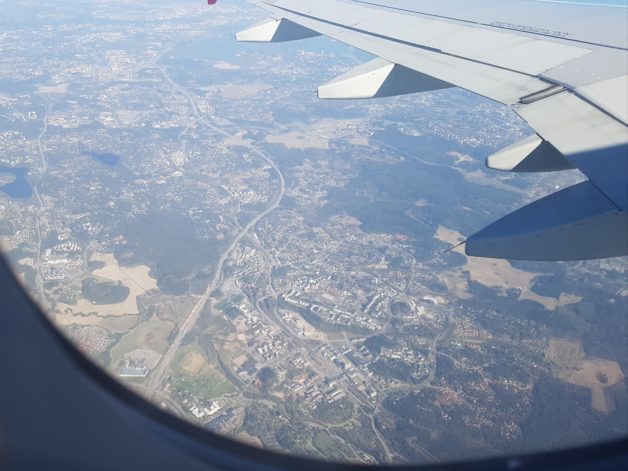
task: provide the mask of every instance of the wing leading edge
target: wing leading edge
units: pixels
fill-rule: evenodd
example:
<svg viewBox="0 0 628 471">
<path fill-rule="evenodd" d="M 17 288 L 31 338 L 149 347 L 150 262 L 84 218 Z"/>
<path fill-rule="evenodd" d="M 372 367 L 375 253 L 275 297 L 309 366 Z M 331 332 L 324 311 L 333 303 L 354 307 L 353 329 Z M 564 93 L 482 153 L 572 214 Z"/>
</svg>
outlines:
<svg viewBox="0 0 628 471">
<path fill-rule="evenodd" d="M 322 34 L 373 54 L 379 57 L 318 88 L 319 97 L 329 99 L 373 98 L 421 92 L 456 86 L 508 105 L 535 130 L 536 134 L 489 157 L 486 165 L 495 170 L 525 172 L 547 172 L 577 168 L 588 177 L 587 181 L 539 200 L 505 217 L 470 237 L 466 244 L 466 254 L 475 256 L 528 260 L 580 260 L 628 255 L 628 62 L 627 25 L 615 8 L 508 0 L 479 0 L 469 9 L 469 3 L 458 0 L 391 0 L 387 2 L 355 0 L 258 0 L 252 2 L 270 12 L 274 19 L 236 35 L 239 41 L 279 42 L 302 39 Z M 604 34 L 582 33 L 579 25 L 604 25 Z"/>
</svg>

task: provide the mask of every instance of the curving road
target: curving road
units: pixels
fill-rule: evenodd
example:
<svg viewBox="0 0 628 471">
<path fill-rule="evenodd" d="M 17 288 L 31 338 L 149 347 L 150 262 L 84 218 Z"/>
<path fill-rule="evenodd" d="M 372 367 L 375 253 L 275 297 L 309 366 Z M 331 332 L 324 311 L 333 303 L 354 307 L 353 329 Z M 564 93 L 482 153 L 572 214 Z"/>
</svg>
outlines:
<svg viewBox="0 0 628 471">
<path fill-rule="evenodd" d="M 42 143 L 42 139 L 47 131 L 48 108 L 47 106 L 43 120 L 43 128 L 37 138 L 38 151 L 42 162 L 42 168 L 41 173 L 37 181 L 33 186 L 33 192 L 39 204 L 39 209 L 37 212 L 36 223 L 36 227 L 38 242 L 37 247 L 36 269 L 37 275 L 36 280 L 36 284 L 40 299 L 41 306 L 44 306 L 46 302 L 45 292 L 43 287 L 44 281 L 41 266 L 42 240 L 41 233 L 41 224 L 40 222 L 41 216 L 45 209 L 44 204 L 38 189 L 39 184 L 48 171 L 48 165 Z"/>
<path fill-rule="evenodd" d="M 161 384 L 168 369 L 182 341 L 195 325 L 200 315 L 207 303 L 212 292 L 218 287 L 221 277 L 225 262 L 238 244 L 254 227 L 262 219 L 278 207 L 285 193 L 285 178 L 275 163 L 256 147 L 250 143 L 230 134 L 223 130 L 216 127 L 209 121 L 201 116 L 189 91 L 170 77 L 164 67 L 157 62 L 166 53 L 162 53 L 154 62 L 155 67 L 160 71 L 164 78 L 174 90 L 185 96 L 196 119 L 208 128 L 227 137 L 238 141 L 240 145 L 247 148 L 267 162 L 277 174 L 280 182 L 280 190 L 269 207 L 259 214 L 242 229 L 223 253 L 216 267 L 213 278 L 201 297 L 188 316 L 180 326 L 178 334 L 164 355 L 161 361 L 150 377 L 146 385 L 146 394 L 151 397 Z"/>
</svg>

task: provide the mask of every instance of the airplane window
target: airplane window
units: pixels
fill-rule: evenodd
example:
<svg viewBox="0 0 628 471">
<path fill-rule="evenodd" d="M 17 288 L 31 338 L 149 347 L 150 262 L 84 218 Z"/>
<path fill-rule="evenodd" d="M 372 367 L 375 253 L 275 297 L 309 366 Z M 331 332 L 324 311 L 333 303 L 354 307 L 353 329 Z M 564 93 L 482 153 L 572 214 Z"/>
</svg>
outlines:
<svg viewBox="0 0 628 471">
<path fill-rule="evenodd" d="M 520 207 L 587 179 L 576 170 L 522 175 L 486 169 L 485 157 L 534 133 L 521 118 L 502 105 L 458 88 L 374 100 L 321 101 L 312 90 L 374 57 L 324 37 L 279 44 L 235 43 L 234 34 L 268 17 L 244 0 L 223 1 L 210 8 L 199 0 L 0 1 L 0 244 L 16 275 L 58 327 L 95 362 L 144 397 L 201 427 L 260 447 L 327 460 L 367 463 L 430 463 L 595 443 L 628 435 L 628 258 L 559 262 L 508 261 L 467 256 L 460 244 L 471 234 Z"/>
</svg>

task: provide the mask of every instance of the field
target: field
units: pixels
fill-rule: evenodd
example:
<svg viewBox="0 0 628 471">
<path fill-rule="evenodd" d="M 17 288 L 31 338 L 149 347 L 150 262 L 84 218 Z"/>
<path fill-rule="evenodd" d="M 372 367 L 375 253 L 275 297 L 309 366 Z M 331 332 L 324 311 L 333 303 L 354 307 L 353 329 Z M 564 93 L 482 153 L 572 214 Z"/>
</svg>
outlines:
<svg viewBox="0 0 628 471">
<path fill-rule="evenodd" d="M 234 387 L 214 365 L 210 364 L 205 356 L 197 345 L 193 344 L 180 350 L 176 355 L 172 371 L 175 378 L 173 382 L 176 389 L 182 390 L 201 400 L 210 400 L 236 391 Z"/>
<path fill-rule="evenodd" d="M 313 444 L 324 456 L 328 456 L 332 455 L 335 451 L 334 441 L 330 435 L 326 431 L 322 431 L 317 433 L 313 440 Z"/>
<path fill-rule="evenodd" d="M 526 272 L 515 268 L 506 260 L 475 258 L 477 257 L 467 257 L 467 264 L 461 271 L 468 273 L 471 279 L 486 286 L 496 288 L 509 289 L 516 288 L 529 290 L 534 280 L 539 274 Z M 465 240 L 464 236 L 456 231 L 440 226 L 435 237 L 443 242 L 454 246 Z M 461 246 L 453 250 L 464 255 L 464 248 Z"/>
<path fill-rule="evenodd" d="M 63 84 L 45 86 L 47 85 L 39 85 L 36 93 L 45 94 L 63 94 L 67 92 L 69 84 L 63 83 Z"/>
<path fill-rule="evenodd" d="M 543 305 L 547 311 L 554 311 L 559 307 L 571 304 L 577 304 L 581 302 L 583 297 L 571 294 L 562 293 L 558 299 L 552 297 L 542 296 L 531 290 L 526 290 L 521 292 L 519 300 L 528 300 L 536 302 Z"/>
<path fill-rule="evenodd" d="M 215 85 L 204 87 L 201 90 L 211 93 L 217 93 L 224 99 L 240 99 L 254 98 L 273 88 L 271 85 L 263 83 L 252 83 L 243 85 L 235 84 Z M 224 62 L 217 65 L 224 70 L 227 63 Z"/>
<path fill-rule="evenodd" d="M 580 296 L 564 293 L 558 298 L 539 295 L 532 290 L 534 282 L 542 273 L 527 272 L 514 267 L 506 260 L 471 257 L 466 257 L 463 246 L 459 246 L 452 251 L 465 255 L 466 263 L 464 267 L 455 269 L 442 275 L 442 280 L 456 296 L 462 299 L 469 299 L 467 280 L 468 278 L 485 286 L 497 289 L 504 293 L 508 290 L 515 289 L 520 291 L 519 301 L 527 300 L 536 302 L 544 306 L 546 310 L 553 311 L 561 306 L 578 303 L 582 300 Z M 465 240 L 464 236 L 456 231 L 440 226 L 435 236 L 439 240 L 453 247 Z"/>
<path fill-rule="evenodd" d="M 281 144 L 289 149 L 307 150 L 308 149 L 318 149 L 325 150 L 329 149 L 330 141 L 337 139 L 345 139 L 352 144 L 357 145 L 369 145 L 369 138 L 360 134 L 359 129 L 364 120 L 357 119 L 339 120 L 327 118 L 316 122 L 307 124 L 302 131 L 294 131 L 283 134 L 275 134 L 267 135 L 266 142 L 273 144 Z"/>
<path fill-rule="evenodd" d="M 175 326 L 170 322 L 157 319 L 153 319 L 139 325 L 124 337 L 112 348 L 111 353 L 112 365 L 115 365 L 120 358 L 125 354 L 139 348 L 153 350 L 159 353 L 163 354 L 168 347 L 168 343 L 166 339 Z"/>
<path fill-rule="evenodd" d="M 112 304 L 94 304 L 84 298 L 80 298 L 75 306 L 61 303 L 57 305 L 56 311 L 65 315 L 59 317 L 59 322 L 66 324 L 76 323 L 86 325 L 85 315 L 93 313 L 91 326 L 99 323 L 98 318 L 139 314 L 137 303 L 137 298 L 149 291 L 157 288 L 156 280 L 149 275 L 149 268 L 145 265 L 133 267 L 121 267 L 113 255 L 97 253 L 92 255 L 91 261 L 98 261 L 104 263 L 103 267 L 92 272 L 93 277 L 120 283 L 129 289 L 129 295 L 123 302 Z"/>
<path fill-rule="evenodd" d="M 619 364 L 614 361 L 596 358 L 590 359 L 584 359 L 581 342 L 576 340 L 560 339 L 552 338 L 545 353 L 546 360 L 551 362 L 557 367 L 556 376 L 562 380 L 571 384 L 582 386 L 591 390 L 592 398 L 592 409 L 608 414 L 611 410 L 606 398 L 605 389 L 623 380 L 624 375 Z"/>
<path fill-rule="evenodd" d="M 137 324 L 138 320 L 138 315 L 124 315 L 126 316 L 109 317 L 101 320 L 99 324 L 102 327 L 112 332 L 127 332 L 131 329 Z"/>
<path fill-rule="evenodd" d="M 572 372 L 566 379 L 569 383 L 582 386 L 590 389 L 592 394 L 592 408 L 601 412 L 608 414 L 611 410 L 606 398 L 605 389 L 616 384 L 625 377 L 618 362 L 601 359 L 591 359 L 582 362 L 577 370 Z"/>
<path fill-rule="evenodd" d="M 559 367 L 565 369 L 573 369 L 581 362 L 582 354 L 582 347 L 581 342 L 577 340 L 574 340 L 551 338 L 545 353 L 545 360 L 551 362 Z"/>
<path fill-rule="evenodd" d="M 329 147 L 329 141 L 318 136 L 297 131 L 293 131 L 285 134 L 277 135 L 268 135 L 266 138 L 266 142 L 273 144 L 281 144 L 290 149 L 306 150 L 307 149 L 318 149 L 327 150 Z"/>
</svg>

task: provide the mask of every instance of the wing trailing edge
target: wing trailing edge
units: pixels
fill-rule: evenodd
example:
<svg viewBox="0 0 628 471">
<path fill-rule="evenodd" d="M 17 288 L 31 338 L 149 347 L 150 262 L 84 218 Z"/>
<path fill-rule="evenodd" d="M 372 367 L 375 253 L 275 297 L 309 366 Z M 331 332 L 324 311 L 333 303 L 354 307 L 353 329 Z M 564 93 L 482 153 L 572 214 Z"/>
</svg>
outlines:
<svg viewBox="0 0 628 471">
<path fill-rule="evenodd" d="M 526 260 L 573 260 L 628 256 L 628 161 L 627 50 L 611 45 L 571 41 L 559 34 L 528 28 L 522 29 L 474 22 L 390 7 L 376 2 L 321 0 L 313 4 L 304 0 L 250 0 L 279 19 L 239 34 L 237 39 L 275 42 L 306 38 L 321 34 L 363 50 L 378 57 L 319 87 L 318 96 L 324 99 L 368 99 L 459 87 L 507 105 L 538 133 L 487 157 L 486 166 L 494 170 L 518 172 L 546 172 L 579 169 L 589 180 L 534 202 L 501 219 L 469 238 L 466 250 L 468 255 Z M 575 75 L 573 83 L 555 77 L 567 77 Z M 550 7 L 536 4 L 537 9 Z"/>
<path fill-rule="evenodd" d="M 596 259 L 628 255 L 628 213 L 620 210 L 599 191 L 591 182 L 585 181 L 536 201 L 508 215 L 475 234 L 467 240 L 465 250 L 467 255 L 503 259 L 550 261 Z"/>
</svg>

